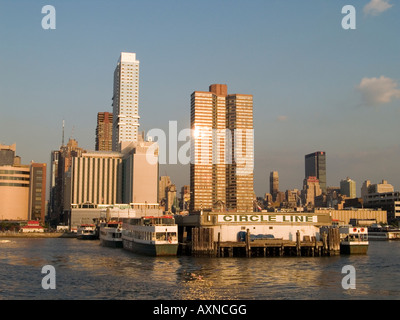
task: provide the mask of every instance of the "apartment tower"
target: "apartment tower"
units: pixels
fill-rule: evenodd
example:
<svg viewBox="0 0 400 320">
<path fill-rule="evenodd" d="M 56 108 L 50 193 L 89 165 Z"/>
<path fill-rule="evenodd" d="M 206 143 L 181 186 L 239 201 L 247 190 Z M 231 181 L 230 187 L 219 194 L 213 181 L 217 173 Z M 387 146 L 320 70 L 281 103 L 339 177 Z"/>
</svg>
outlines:
<svg viewBox="0 0 400 320">
<path fill-rule="evenodd" d="M 113 114 L 109 112 L 99 112 L 97 115 L 96 139 L 95 144 L 95 151 L 112 151 L 112 134 L 113 118 Z"/>
<path fill-rule="evenodd" d="M 227 94 L 227 86 L 223 84 L 214 84 L 209 87 L 209 91 L 194 91 L 191 96 L 191 128 L 193 133 L 191 143 L 190 188 L 191 196 L 190 211 L 208 210 L 221 211 L 225 210 L 246 211 L 253 211 L 253 116 L 252 111 L 253 101 L 251 95 Z"/>
<path fill-rule="evenodd" d="M 138 137 L 139 117 L 138 113 L 139 91 L 139 62 L 136 58 L 136 54 L 132 53 L 122 52 L 121 54 L 114 72 L 114 88 L 112 101 L 113 113 L 112 150 L 119 152 L 132 142 L 138 142 Z"/>
</svg>

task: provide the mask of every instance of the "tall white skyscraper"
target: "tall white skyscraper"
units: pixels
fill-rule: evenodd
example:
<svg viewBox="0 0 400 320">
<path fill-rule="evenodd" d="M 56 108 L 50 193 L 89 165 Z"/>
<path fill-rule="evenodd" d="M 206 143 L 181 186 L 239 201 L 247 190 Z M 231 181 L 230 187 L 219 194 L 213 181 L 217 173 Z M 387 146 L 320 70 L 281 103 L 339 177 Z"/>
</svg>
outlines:
<svg viewBox="0 0 400 320">
<path fill-rule="evenodd" d="M 136 58 L 136 53 L 132 53 L 122 52 L 118 61 L 117 67 L 114 72 L 114 90 L 112 99 L 113 113 L 113 133 L 112 137 L 113 141 L 113 151 L 121 152 L 128 145 L 133 142 L 137 142 L 138 138 L 139 116 L 138 112 L 139 92 L 139 62 Z"/>
</svg>

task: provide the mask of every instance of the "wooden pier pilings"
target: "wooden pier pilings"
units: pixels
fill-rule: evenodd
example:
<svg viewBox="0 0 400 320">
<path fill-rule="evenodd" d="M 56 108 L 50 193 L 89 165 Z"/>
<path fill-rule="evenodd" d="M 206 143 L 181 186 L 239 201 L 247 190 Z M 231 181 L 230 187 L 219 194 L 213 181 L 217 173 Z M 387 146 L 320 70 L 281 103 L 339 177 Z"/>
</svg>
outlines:
<svg viewBox="0 0 400 320">
<path fill-rule="evenodd" d="M 196 227 L 191 229 L 191 243 L 181 244 L 184 249 L 180 252 L 197 256 L 234 257 L 260 257 L 307 256 L 314 257 L 321 256 L 332 256 L 340 254 L 340 237 L 339 230 L 333 228 L 328 230 L 328 233 L 321 234 L 321 240 L 317 241 L 315 237 L 303 236 L 302 240 L 299 230 L 296 233 L 296 240 L 270 239 L 264 239 L 250 240 L 250 234 L 249 229 L 247 229 L 245 241 L 221 241 L 221 236 L 218 232 L 218 238 L 214 239 L 213 229 L 204 227 L 198 228 Z"/>
</svg>

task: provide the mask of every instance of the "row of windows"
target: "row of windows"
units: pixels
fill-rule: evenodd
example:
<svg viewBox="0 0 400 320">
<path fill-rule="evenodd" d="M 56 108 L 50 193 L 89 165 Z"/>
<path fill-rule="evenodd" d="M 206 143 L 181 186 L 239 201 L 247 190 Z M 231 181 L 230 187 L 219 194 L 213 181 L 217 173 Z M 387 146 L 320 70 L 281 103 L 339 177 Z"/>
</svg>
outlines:
<svg viewBox="0 0 400 320">
<path fill-rule="evenodd" d="M 0 176 L 0 180 L 17 180 L 24 181 L 28 181 L 31 179 L 28 177 L 23 177 L 7 176 Z"/>
<path fill-rule="evenodd" d="M 0 182 L 0 187 L 3 186 L 19 187 L 29 187 L 29 184 L 12 183 L 6 183 Z"/>
<path fill-rule="evenodd" d="M 29 175 L 30 173 L 29 171 L 25 171 L 11 170 L 0 170 L 0 174 L 20 174 Z"/>
</svg>

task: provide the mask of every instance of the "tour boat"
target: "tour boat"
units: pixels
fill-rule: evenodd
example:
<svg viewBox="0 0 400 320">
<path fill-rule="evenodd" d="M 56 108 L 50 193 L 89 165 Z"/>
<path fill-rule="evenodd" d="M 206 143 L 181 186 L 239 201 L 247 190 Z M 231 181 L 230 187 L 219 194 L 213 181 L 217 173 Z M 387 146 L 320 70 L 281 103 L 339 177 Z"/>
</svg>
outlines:
<svg viewBox="0 0 400 320">
<path fill-rule="evenodd" d="M 342 226 L 339 228 L 341 237 L 340 246 L 340 252 L 344 254 L 367 254 L 369 244 L 368 239 L 368 229 L 363 227 Z"/>
<path fill-rule="evenodd" d="M 178 229 L 175 219 L 171 216 L 162 216 L 158 217 L 150 216 L 145 216 L 147 217 L 124 219 L 122 230 L 123 249 L 137 253 L 154 256 L 173 256 L 177 254 L 178 246 L 178 239 L 177 235 Z"/>
<path fill-rule="evenodd" d="M 100 244 L 103 246 L 109 247 L 122 248 L 123 247 L 122 242 L 122 221 L 116 221 L 110 220 L 112 221 L 102 222 L 100 224 Z"/>
<path fill-rule="evenodd" d="M 391 228 L 387 227 L 383 227 L 375 224 L 368 228 L 368 236 L 371 241 L 376 241 L 381 240 L 385 241 L 392 240 L 400 240 L 400 229 Z"/>
<path fill-rule="evenodd" d="M 93 240 L 98 238 L 97 228 L 95 224 L 82 224 L 77 227 L 77 238 L 83 240 Z"/>
</svg>

